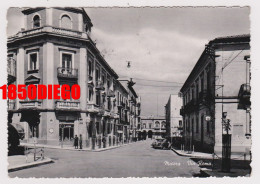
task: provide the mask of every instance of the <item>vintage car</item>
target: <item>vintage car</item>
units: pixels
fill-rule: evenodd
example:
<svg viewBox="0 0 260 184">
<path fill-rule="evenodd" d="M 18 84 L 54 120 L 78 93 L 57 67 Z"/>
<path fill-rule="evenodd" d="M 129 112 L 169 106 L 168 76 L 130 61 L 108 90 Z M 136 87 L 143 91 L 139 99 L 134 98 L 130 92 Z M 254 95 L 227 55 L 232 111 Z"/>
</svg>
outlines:
<svg viewBox="0 0 260 184">
<path fill-rule="evenodd" d="M 168 141 L 166 139 L 162 138 L 159 138 L 155 139 L 155 140 L 152 144 L 151 146 L 154 148 L 164 149 L 168 149 L 169 145 Z"/>
</svg>

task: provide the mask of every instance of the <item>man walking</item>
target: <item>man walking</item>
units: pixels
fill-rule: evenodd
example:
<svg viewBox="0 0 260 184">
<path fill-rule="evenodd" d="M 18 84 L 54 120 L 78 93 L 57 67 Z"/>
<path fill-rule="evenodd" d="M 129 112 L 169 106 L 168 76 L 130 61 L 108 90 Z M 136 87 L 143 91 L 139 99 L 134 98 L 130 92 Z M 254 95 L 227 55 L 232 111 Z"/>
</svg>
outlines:
<svg viewBox="0 0 260 184">
<path fill-rule="evenodd" d="M 75 149 L 78 149 L 78 143 L 79 139 L 78 139 L 77 135 L 75 135 L 74 142 Z"/>
<path fill-rule="evenodd" d="M 82 149 L 82 135 L 80 133 L 79 142 L 80 149 Z"/>
</svg>

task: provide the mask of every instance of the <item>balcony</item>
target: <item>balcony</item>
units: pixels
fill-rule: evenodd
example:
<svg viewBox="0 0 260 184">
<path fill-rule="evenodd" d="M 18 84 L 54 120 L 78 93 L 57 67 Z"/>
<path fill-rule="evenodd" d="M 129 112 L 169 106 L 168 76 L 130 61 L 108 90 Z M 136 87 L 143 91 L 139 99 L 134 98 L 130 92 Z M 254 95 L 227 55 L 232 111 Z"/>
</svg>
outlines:
<svg viewBox="0 0 260 184">
<path fill-rule="evenodd" d="M 7 102 L 8 106 L 8 110 L 14 110 L 15 108 L 15 101 L 10 102 L 10 101 Z"/>
<path fill-rule="evenodd" d="M 99 113 L 100 111 L 100 109 L 98 105 L 94 104 L 87 104 L 87 112 L 94 113 Z"/>
<path fill-rule="evenodd" d="M 105 109 L 103 116 L 104 117 L 110 117 L 111 115 L 110 111 L 106 110 Z"/>
<path fill-rule="evenodd" d="M 77 79 L 78 77 L 78 69 L 69 68 L 59 67 L 57 69 L 57 76 L 60 78 L 64 78 Z"/>
<path fill-rule="evenodd" d="M 115 97 L 115 92 L 112 90 L 108 90 L 107 95 L 107 97 Z"/>
<path fill-rule="evenodd" d="M 194 111 L 198 110 L 198 103 L 194 100 L 196 99 L 193 99 L 191 100 L 185 105 L 183 110 L 181 111 L 183 111 L 183 115 L 187 113 L 190 113 Z"/>
<path fill-rule="evenodd" d="M 242 84 L 240 87 L 239 93 L 238 94 L 238 98 L 239 102 L 238 105 L 238 109 L 242 109 L 246 110 L 246 109 L 250 108 L 251 104 L 250 98 L 251 96 L 251 86 L 248 84 Z"/>
<path fill-rule="evenodd" d="M 96 88 L 95 86 L 96 90 L 104 90 L 105 89 L 104 86 L 103 82 L 99 80 L 97 81 L 96 82 Z"/>
<path fill-rule="evenodd" d="M 33 101 L 20 101 L 20 108 L 23 109 L 37 109 L 42 107 L 42 102 L 40 101 L 35 100 Z"/>
<path fill-rule="evenodd" d="M 92 88 L 94 87 L 93 78 L 91 75 L 88 75 L 88 86 Z"/>
<path fill-rule="evenodd" d="M 199 93 L 199 97 L 198 102 L 201 103 L 208 103 L 212 101 L 214 99 L 213 96 L 212 96 L 210 91 L 208 90 L 204 90 L 200 92 Z"/>
<path fill-rule="evenodd" d="M 65 110 L 79 110 L 80 108 L 80 102 L 76 101 L 56 101 L 56 105 L 55 107 L 56 109 Z"/>
</svg>

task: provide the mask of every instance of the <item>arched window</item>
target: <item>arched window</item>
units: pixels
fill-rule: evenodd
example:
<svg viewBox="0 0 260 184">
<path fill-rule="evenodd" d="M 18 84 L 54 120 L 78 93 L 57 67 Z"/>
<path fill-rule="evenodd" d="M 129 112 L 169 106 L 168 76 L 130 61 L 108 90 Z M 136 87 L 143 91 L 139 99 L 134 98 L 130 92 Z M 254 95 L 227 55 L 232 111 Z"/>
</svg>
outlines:
<svg viewBox="0 0 260 184">
<path fill-rule="evenodd" d="M 39 15 L 35 15 L 33 18 L 33 28 L 37 28 L 40 27 L 40 19 Z"/>
<path fill-rule="evenodd" d="M 63 15 L 61 18 L 61 26 L 62 28 L 71 29 L 72 27 L 72 23 L 71 18 L 67 15 Z"/>
<path fill-rule="evenodd" d="M 166 124 L 164 120 L 161 124 L 161 128 L 166 128 Z"/>
<path fill-rule="evenodd" d="M 160 128 L 160 124 L 157 120 L 155 123 L 155 128 Z"/>
</svg>

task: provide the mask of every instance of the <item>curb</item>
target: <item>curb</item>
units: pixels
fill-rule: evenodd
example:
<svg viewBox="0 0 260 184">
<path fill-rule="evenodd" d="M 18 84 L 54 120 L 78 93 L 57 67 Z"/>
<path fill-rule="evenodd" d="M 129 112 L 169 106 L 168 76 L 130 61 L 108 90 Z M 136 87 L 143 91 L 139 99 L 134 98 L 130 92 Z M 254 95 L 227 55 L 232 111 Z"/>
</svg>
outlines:
<svg viewBox="0 0 260 184">
<path fill-rule="evenodd" d="M 118 148 L 129 145 L 134 144 L 132 143 L 127 143 L 129 144 L 125 144 L 118 146 L 111 147 L 104 149 L 97 149 L 93 150 L 89 149 L 91 150 L 81 149 L 77 149 L 67 148 L 53 147 L 49 147 L 45 145 L 37 146 L 35 147 L 42 147 L 50 149 L 55 149 L 66 150 L 75 151 L 79 151 L 94 152 L 99 152 L 106 151 Z M 33 146 L 31 145 L 21 144 L 21 146 Z"/>
<path fill-rule="evenodd" d="M 25 164 L 13 167 L 8 169 L 8 172 L 12 172 L 24 169 L 35 167 L 42 165 L 49 164 L 49 163 L 53 163 L 54 161 L 48 158 L 46 161 L 39 162 L 37 163 L 33 163 Z"/>
<path fill-rule="evenodd" d="M 211 175 L 207 173 L 207 170 L 209 169 L 205 168 L 201 168 L 200 171 L 201 176 L 204 177 L 210 177 Z"/>
<path fill-rule="evenodd" d="M 177 154 L 177 155 L 186 157 L 197 158 L 204 158 L 209 159 L 213 157 L 201 156 L 195 155 L 189 154 L 191 155 L 187 154 L 182 154 L 177 151 L 176 150 L 172 148 L 171 150 Z"/>
</svg>

